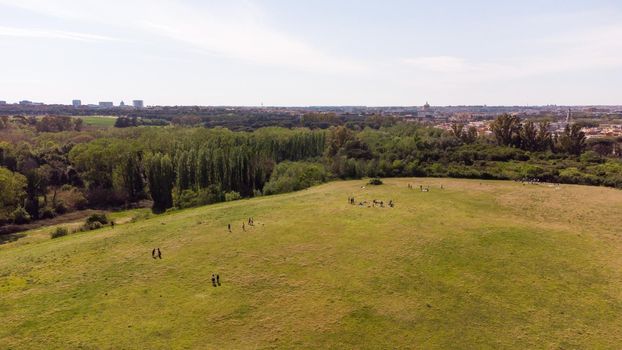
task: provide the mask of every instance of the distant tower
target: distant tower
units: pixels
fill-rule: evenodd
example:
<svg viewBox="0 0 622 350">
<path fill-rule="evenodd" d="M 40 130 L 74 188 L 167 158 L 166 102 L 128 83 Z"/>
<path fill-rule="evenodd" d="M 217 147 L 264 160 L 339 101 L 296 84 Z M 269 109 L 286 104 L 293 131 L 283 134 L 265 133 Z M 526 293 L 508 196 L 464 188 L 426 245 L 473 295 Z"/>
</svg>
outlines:
<svg viewBox="0 0 622 350">
<path fill-rule="evenodd" d="M 72 100 L 72 105 L 75 109 L 76 108 L 81 106 L 81 100 L 77 99 L 73 99 L 75 100 Z"/>
<path fill-rule="evenodd" d="M 125 105 L 124 101 L 121 101 L 119 105 L 120 107 L 124 107 Z"/>
<path fill-rule="evenodd" d="M 139 109 L 140 109 L 144 107 L 144 104 L 143 100 L 133 100 L 133 107 Z"/>
<path fill-rule="evenodd" d="M 429 112 L 430 110 L 430 106 L 428 102 L 426 101 L 425 105 L 423 107 L 423 111 L 425 112 Z"/>
<path fill-rule="evenodd" d="M 569 108 L 568 107 L 566 119 L 566 124 L 570 124 L 571 116 L 571 109 Z"/>
</svg>

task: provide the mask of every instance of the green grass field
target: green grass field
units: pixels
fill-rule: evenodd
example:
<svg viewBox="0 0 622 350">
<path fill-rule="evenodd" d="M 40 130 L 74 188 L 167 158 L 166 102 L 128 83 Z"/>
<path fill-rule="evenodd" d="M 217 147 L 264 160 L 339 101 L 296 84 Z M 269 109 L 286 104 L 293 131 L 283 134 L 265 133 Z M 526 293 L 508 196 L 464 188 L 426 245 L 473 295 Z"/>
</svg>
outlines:
<svg viewBox="0 0 622 350">
<path fill-rule="evenodd" d="M 118 117 L 110 116 L 86 116 L 82 117 L 79 117 L 83 119 L 85 124 L 90 126 L 105 127 L 113 127 L 117 118 Z"/>
<path fill-rule="evenodd" d="M 24 238 L 0 246 L 0 349 L 245 349 L 249 348 L 452 349 L 619 349 L 622 339 L 622 192 L 614 189 L 574 186 L 522 185 L 514 182 L 437 179 L 390 179 L 380 186 L 362 188 L 364 181 L 335 182 L 296 193 L 231 202 L 155 216 L 130 223 L 126 218 L 143 212 L 118 213 L 119 226 L 50 240 L 49 229 L 31 232 Z M 346 204 L 350 194 L 358 200 L 395 200 L 396 208 L 368 208 Z M 211 273 L 220 273 L 223 286 L 211 287 Z M 256 224 L 242 232 L 241 224 L 252 215 Z M 163 260 L 151 259 L 151 249 L 161 247 Z M 419 192 L 419 185 L 432 185 L 429 193 Z M 226 224 L 231 223 L 234 231 L 228 234 Z"/>
</svg>

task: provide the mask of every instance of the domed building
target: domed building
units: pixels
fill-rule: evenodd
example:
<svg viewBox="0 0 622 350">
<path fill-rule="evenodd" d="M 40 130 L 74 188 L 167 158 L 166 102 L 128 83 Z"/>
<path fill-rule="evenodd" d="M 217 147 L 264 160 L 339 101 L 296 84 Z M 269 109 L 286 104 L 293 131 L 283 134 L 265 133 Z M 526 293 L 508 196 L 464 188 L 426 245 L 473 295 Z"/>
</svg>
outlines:
<svg viewBox="0 0 622 350">
<path fill-rule="evenodd" d="M 418 115 L 419 118 L 432 118 L 434 114 L 430 105 L 427 101 L 426 101 L 425 105 L 419 110 Z"/>
</svg>

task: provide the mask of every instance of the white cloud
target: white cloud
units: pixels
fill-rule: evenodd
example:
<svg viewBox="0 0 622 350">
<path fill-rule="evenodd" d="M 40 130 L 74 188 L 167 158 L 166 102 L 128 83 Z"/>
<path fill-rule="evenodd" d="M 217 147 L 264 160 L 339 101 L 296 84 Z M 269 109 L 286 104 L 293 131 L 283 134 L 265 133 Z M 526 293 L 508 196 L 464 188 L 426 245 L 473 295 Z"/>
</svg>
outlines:
<svg viewBox="0 0 622 350">
<path fill-rule="evenodd" d="M 161 0 L 137 0 L 130 2 L 118 0 L 101 1 L 53 0 L 21 0 L 18 4 L 8 0 L 0 0 L 0 4 L 13 6 L 48 15 L 78 22 L 84 22 L 90 26 L 109 28 L 122 28 L 130 35 L 142 36 L 150 35 L 153 40 L 167 39 L 186 44 L 193 50 L 207 54 L 236 59 L 253 63 L 289 67 L 318 72 L 359 72 L 366 69 L 366 65 L 354 60 L 330 54 L 304 41 L 276 28 L 259 8 L 249 1 L 226 3 L 195 4 L 191 6 L 179 1 Z"/>
<path fill-rule="evenodd" d="M 116 39 L 111 37 L 77 32 L 41 29 L 21 28 L 0 26 L 0 36 L 12 37 L 29 38 L 58 39 L 72 40 L 88 42 L 103 41 L 115 41 Z"/>
<path fill-rule="evenodd" d="M 588 31 L 569 33 L 563 36 L 547 37 L 532 42 L 533 46 L 541 53 L 507 58 L 495 58 L 479 60 L 475 62 L 459 57 L 443 56 L 418 57 L 402 59 L 401 62 L 406 69 L 413 71 L 418 77 L 431 78 L 443 84 L 464 84 L 488 81 L 519 79 L 558 73 L 566 73 L 570 74 L 585 71 L 601 70 L 622 67 L 622 26 L 615 25 L 592 29 Z"/>
</svg>

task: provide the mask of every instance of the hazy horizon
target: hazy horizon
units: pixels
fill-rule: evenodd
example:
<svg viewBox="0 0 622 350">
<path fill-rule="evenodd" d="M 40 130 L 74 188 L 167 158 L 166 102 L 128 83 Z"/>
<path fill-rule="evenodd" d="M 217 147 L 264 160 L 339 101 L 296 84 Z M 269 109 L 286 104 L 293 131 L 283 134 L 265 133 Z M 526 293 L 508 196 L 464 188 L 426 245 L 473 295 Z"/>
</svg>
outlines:
<svg viewBox="0 0 622 350">
<path fill-rule="evenodd" d="M 526 1 L 511 4 L 480 0 L 471 2 L 447 1 L 428 2 L 398 1 L 316 1 L 312 3 L 292 3 L 281 0 L 216 2 L 153 0 L 120 1 L 34 0 L 0 0 L 0 49 L 5 53 L 0 59 L 0 100 L 12 102 L 24 99 L 52 104 L 69 104 L 74 98 L 86 104 L 107 101 L 131 103 L 132 99 L 143 99 L 147 105 L 264 106 L 419 106 L 427 101 L 433 106 L 527 106 L 550 105 L 573 106 L 621 105 L 619 89 L 622 79 L 622 4 L 616 1 Z"/>
</svg>

